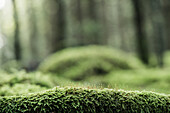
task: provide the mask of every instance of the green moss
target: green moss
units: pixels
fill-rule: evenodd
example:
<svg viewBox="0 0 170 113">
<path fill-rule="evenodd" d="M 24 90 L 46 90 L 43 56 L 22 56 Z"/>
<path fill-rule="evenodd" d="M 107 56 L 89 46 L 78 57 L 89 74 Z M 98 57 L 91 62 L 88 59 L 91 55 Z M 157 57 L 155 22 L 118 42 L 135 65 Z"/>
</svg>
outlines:
<svg viewBox="0 0 170 113">
<path fill-rule="evenodd" d="M 86 47 L 70 48 L 66 49 L 56 53 L 47 58 L 44 62 L 40 65 L 39 70 L 43 72 L 50 72 L 55 74 L 64 76 L 65 77 L 70 78 L 73 80 L 81 80 L 85 78 L 86 77 L 94 75 L 105 75 L 109 73 L 114 70 L 124 70 L 140 68 L 142 67 L 142 65 L 138 59 L 133 56 L 128 54 L 121 51 L 115 50 L 112 48 L 101 46 L 84 46 Z"/>
<path fill-rule="evenodd" d="M 97 77 L 99 78 L 89 77 L 90 78 L 86 79 L 86 83 L 88 81 L 89 83 L 98 84 L 96 85 L 102 84 L 103 87 L 108 87 L 120 89 L 131 90 L 144 90 L 157 92 L 162 93 L 170 94 L 170 76 L 169 69 L 140 69 L 142 70 L 137 70 L 119 71 L 113 72 L 109 74 L 104 77 Z"/>
<path fill-rule="evenodd" d="M 54 84 L 50 81 L 53 79 L 49 76 L 51 75 L 44 75 L 39 72 L 31 73 L 27 73 L 24 71 L 18 71 L 16 72 L 11 74 L 7 73 L 3 72 L 5 73 L 0 73 L 0 86 L 7 85 L 13 86 L 14 85 L 18 83 L 28 83 L 38 85 L 42 87 L 46 87 L 49 88 L 54 87 Z"/>
<path fill-rule="evenodd" d="M 27 73 L 24 71 L 20 71 L 11 74 L 4 72 L 0 72 L 0 96 L 13 95 L 17 95 L 31 93 L 40 91 L 54 87 L 59 85 L 62 86 L 68 85 L 70 82 L 70 81 L 60 77 L 49 75 L 51 74 L 43 74 L 39 72 Z"/>
<path fill-rule="evenodd" d="M 165 67 L 166 67 L 170 68 L 170 51 L 166 51 L 168 52 L 165 52 L 164 57 L 164 63 Z"/>
<path fill-rule="evenodd" d="M 39 92 L 40 91 L 46 90 L 49 88 L 43 87 L 42 87 L 38 85 L 26 83 L 19 84 L 17 83 L 12 86 L 8 85 L 7 84 L 0 87 L 0 95 L 2 96 L 6 96 L 21 95 L 31 93 Z"/>
<path fill-rule="evenodd" d="M 11 60 L 1 65 L 0 66 L 0 70 L 4 70 L 4 71 L 12 73 L 13 71 L 17 70 L 21 70 L 21 66 L 22 67 L 20 63 L 18 61 L 14 60 Z"/>
<path fill-rule="evenodd" d="M 131 92 L 114 90 L 108 89 L 100 90 L 94 89 L 72 88 L 53 88 L 55 89 L 51 90 L 45 92 L 34 94 L 23 96 L 1 97 L 0 98 L 0 112 L 3 113 L 17 112 L 18 113 L 22 112 L 31 113 L 65 113 L 119 113 L 166 113 L 170 112 L 170 96 L 149 92 Z"/>
</svg>

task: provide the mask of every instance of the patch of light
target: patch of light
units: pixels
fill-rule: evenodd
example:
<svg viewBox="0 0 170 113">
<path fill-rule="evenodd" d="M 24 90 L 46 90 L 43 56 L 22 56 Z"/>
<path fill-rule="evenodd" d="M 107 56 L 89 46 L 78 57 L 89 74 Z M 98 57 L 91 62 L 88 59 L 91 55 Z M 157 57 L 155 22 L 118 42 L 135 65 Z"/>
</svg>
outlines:
<svg viewBox="0 0 170 113">
<path fill-rule="evenodd" d="M 6 0 L 0 0 L 0 9 L 1 9 L 6 6 L 5 5 Z"/>
<path fill-rule="evenodd" d="M 0 50 L 4 45 L 4 41 L 1 35 L 0 36 Z"/>
</svg>

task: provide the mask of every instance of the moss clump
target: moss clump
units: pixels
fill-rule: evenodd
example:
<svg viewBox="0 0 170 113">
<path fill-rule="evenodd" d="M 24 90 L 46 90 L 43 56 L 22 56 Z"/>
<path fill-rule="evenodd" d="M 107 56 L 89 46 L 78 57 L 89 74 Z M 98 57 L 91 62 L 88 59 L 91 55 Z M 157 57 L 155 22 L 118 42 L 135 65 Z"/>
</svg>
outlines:
<svg viewBox="0 0 170 113">
<path fill-rule="evenodd" d="M 104 77 L 90 77 L 86 79 L 86 82 L 100 85 L 101 83 L 103 87 L 108 87 L 129 90 L 140 90 L 138 91 L 144 90 L 157 92 L 162 93 L 170 94 L 170 76 L 169 69 L 142 69 L 138 70 L 119 71 L 113 72 L 112 72 Z"/>
<path fill-rule="evenodd" d="M 0 87 L 0 95 L 3 96 L 7 96 L 20 95 L 24 95 L 29 93 L 33 93 L 45 90 L 49 89 L 46 87 L 42 87 L 38 85 L 26 83 L 22 83 L 22 84 L 17 83 L 12 86 L 8 85 L 4 85 Z"/>
<path fill-rule="evenodd" d="M 54 87 L 59 85 L 61 86 L 65 86 L 63 85 L 69 84 L 69 81 L 63 78 L 57 77 L 58 76 L 53 76 L 49 74 L 43 74 L 39 72 L 30 73 L 26 73 L 25 71 L 14 72 L 13 74 L 4 72 L 1 71 L 0 74 L 0 96 L 17 95 L 25 94 L 30 93 L 41 91 Z"/>
<path fill-rule="evenodd" d="M 169 68 L 170 68 L 170 51 L 166 51 L 168 52 L 165 52 L 164 57 L 164 67 Z"/>
<path fill-rule="evenodd" d="M 88 76 L 95 75 L 104 75 L 114 70 L 124 69 L 133 69 L 142 67 L 142 65 L 138 59 L 133 56 L 129 55 L 128 54 L 121 51 L 115 50 L 112 48 L 101 46 L 84 46 L 86 47 L 70 48 L 66 49 L 56 53 L 47 58 L 44 62 L 40 65 L 39 70 L 43 72 L 49 72 L 64 76 L 65 77 L 70 78 L 73 80 L 81 80 Z"/>
<path fill-rule="evenodd" d="M 27 83 L 42 86 L 40 87 L 45 87 L 49 88 L 54 87 L 54 84 L 50 81 L 52 81 L 52 79 L 49 74 L 48 76 L 46 75 L 44 75 L 39 72 L 29 73 L 24 72 L 26 71 L 18 71 L 11 74 L 7 73 L 3 72 L 5 73 L 0 73 L 0 87 L 4 85 L 7 85 L 12 86 L 18 83 Z"/>
<path fill-rule="evenodd" d="M 133 92 L 119 91 L 106 89 L 102 90 L 93 89 L 71 88 L 53 88 L 55 89 L 51 90 L 45 92 L 34 94 L 23 96 L 4 97 L 0 97 L 0 112 L 3 113 L 15 112 L 19 113 L 21 112 L 32 113 L 36 112 L 37 113 L 67 113 L 73 113 L 77 112 L 86 113 L 136 113 L 166 113 L 170 112 L 170 96 L 167 95 L 163 95 L 149 92 Z"/>
<path fill-rule="evenodd" d="M 21 70 L 21 66 L 22 67 L 20 63 L 15 60 L 11 60 L 7 62 L 2 64 L 1 66 L 0 64 L 0 70 L 1 70 L 12 73 L 14 70 Z"/>
<path fill-rule="evenodd" d="M 48 89 L 49 88 L 51 88 L 55 86 L 50 77 L 51 76 L 42 75 L 42 74 L 38 72 L 34 73 L 27 73 L 24 71 L 19 71 L 21 72 L 16 72 L 12 74 L 7 73 L 3 72 L 0 73 L 0 96 L 16 95 L 25 94 L 29 93 L 36 92 Z"/>
</svg>

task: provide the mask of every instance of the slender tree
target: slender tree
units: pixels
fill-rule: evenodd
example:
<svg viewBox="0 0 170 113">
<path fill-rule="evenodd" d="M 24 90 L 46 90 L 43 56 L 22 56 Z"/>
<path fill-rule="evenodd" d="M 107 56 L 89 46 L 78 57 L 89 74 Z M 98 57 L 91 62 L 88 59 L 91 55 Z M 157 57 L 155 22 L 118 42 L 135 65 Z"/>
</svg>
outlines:
<svg viewBox="0 0 170 113">
<path fill-rule="evenodd" d="M 82 45 L 86 44 L 84 42 L 85 38 L 84 40 L 85 36 L 84 38 L 83 24 L 83 7 L 82 9 L 83 5 L 81 0 L 76 0 L 76 6 L 75 11 L 76 13 L 75 14 L 76 20 L 78 23 L 77 35 L 76 36 L 78 40 L 78 44 L 79 43 L 78 45 Z"/>
<path fill-rule="evenodd" d="M 148 44 L 146 36 L 144 30 L 144 13 L 143 8 L 144 10 L 143 4 L 143 0 L 132 0 L 132 1 L 134 8 L 134 12 L 135 20 L 136 30 L 137 44 L 139 56 L 141 59 L 145 64 L 149 64 L 149 57 Z"/>
<path fill-rule="evenodd" d="M 21 48 L 19 36 L 19 28 L 20 30 L 19 26 L 20 28 L 19 24 L 19 20 L 17 11 L 17 7 L 16 4 L 17 6 L 16 0 L 12 0 L 13 6 L 14 20 L 15 27 L 14 36 L 14 45 L 15 59 L 17 60 L 21 60 Z"/>
<path fill-rule="evenodd" d="M 119 24 L 119 28 L 121 41 L 121 48 L 125 50 L 126 50 L 126 45 L 125 40 L 126 42 L 125 37 L 125 33 L 124 35 L 125 32 L 124 31 L 125 27 L 124 29 L 125 21 L 123 17 L 123 7 L 122 9 L 123 5 L 122 7 L 122 1 L 120 0 L 118 0 L 118 12 L 119 10 L 118 15 L 118 17 L 119 21 L 118 19 Z"/>
<path fill-rule="evenodd" d="M 32 57 L 36 59 L 38 56 L 38 49 L 37 51 L 38 47 L 37 49 L 38 42 L 38 38 L 37 31 L 38 33 L 37 29 L 37 25 L 36 12 L 34 6 L 34 0 L 28 0 L 27 2 L 28 10 L 29 18 L 29 22 L 30 36 L 30 45 L 32 56 Z"/>
<path fill-rule="evenodd" d="M 65 1 L 63 0 L 47 0 L 44 2 L 47 8 L 48 8 L 47 10 L 45 9 L 47 21 L 45 22 L 47 22 L 46 27 L 47 25 L 47 34 L 46 38 L 48 45 L 50 54 L 51 53 L 52 53 L 64 48 L 65 47 L 64 43 L 66 36 L 66 18 L 65 5 Z"/>
<path fill-rule="evenodd" d="M 163 9 L 163 13 L 165 21 L 165 26 L 166 24 L 165 28 L 166 34 L 166 41 L 165 46 L 166 44 L 166 49 L 170 50 L 170 43 L 169 45 L 170 41 L 170 37 L 169 39 L 170 34 L 169 30 L 170 32 L 170 21 L 169 23 L 170 17 L 170 12 L 169 14 L 170 8 L 170 1 L 168 0 L 162 0 Z"/>
<path fill-rule="evenodd" d="M 56 12 L 55 13 L 54 17 L 52 17 L 52 22 L 51 20 L 52 24 L 51 22 L 53 33 L 52 40 L 51 40 L 52 42 L 51 43 L 53 47 L 52 48 L 52 52 L 55 52 L 59 50 L 64 48 L 64 43 L 66 30 L 65 9 L 65 4 L 63 0 L 55 0 L 56 2 L 56 9 L 51 9 Z M 55 8 L 54 6 L 53 8 Z"/>
<path fill-rule="evenodd" d="M 153 29 L 153 35 L 154 39 L 155 51 L 157 57 L 158 65 L 161 67 L 163 67 L 163 59 L 164 49 L 165 51 L 164 46 L 164 24 L 163 20 L 164 22 L 161 4 L 160 0 L 150 0 L 151 11 L 150 15 L 151 14 L 152 23 Z"/>
<path fill-rule="evenodd" d="M 27 9 L 29 21 L 29 32 L 30 30 L 29 37 L 30 42 L 31 56 L 31 62 L 30 60 L 28 67 L 27 65 L 27 70 L 30 71 L 35 70 L 37 67 L 40 59 L 39 58 L 39 52 L 38 47 L 40 43 L 39 44 L 38 33 L 37 22 L 37 18 L 35 6 L 34 3 L 36 2 L 33 0 L 28 0 L 26 1 L 27 5 L 28 8 Z"/>
<path fill-rule="evenodd" d="M 97 10 L 101 9 L 100 12 L 101 10 L 100 15 L 102 16 L 98 18 L 101 18 L 100 23 L 102 23 L 102 30 L 101 28 L 102 32 L 102 33 L 99 34 L 101 35 L 100 38 L 101 36 L 100 44 L 103 44 L 104 45 L 108 43 L 108 39 L 110 34 L 108 26 L 109 21 L 108 23 L 108 16 L 109 12 L 108 14 L 107 4 L 109 4 L 109 1 L 103 0 L 101 0 L 100 5 L 100 6 Z M 104 37 L 106 38 L 103 38 Z"/>
<path fill-rule="evenodd" d="M 89 25 L 94 27 L 92 30 L 91 27 L 88 28 L 92 31 L 89 32 L 89 34 L 87 34 L 89 39 L 87 40 L 87 44 L 100 44 L 100 38 L 101 38 L 99 34 L 101 33 L 99 32 L 101 32 L 99 28 L 99 24 L 100 24 L 98 20 L 98 11 L 97 11 L 98 9 L 96 0 L 88 0 L 88 6 L 87 8 L 89 9 L 85 9 L 88 11 L 88 17 L 89 21 L 88 19 Z"/>
</svg>

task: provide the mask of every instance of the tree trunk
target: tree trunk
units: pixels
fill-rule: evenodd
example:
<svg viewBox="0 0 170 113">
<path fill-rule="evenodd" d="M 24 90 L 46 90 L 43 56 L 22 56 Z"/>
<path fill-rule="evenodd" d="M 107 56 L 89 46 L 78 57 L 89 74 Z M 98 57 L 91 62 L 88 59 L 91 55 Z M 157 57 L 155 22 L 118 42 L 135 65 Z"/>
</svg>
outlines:
<svg viewBox="0 0 170 113">
<path fill-rule="evenodd" d="M 14 45 L 15 59 L 19 61 L 20 59 L 21 61 L 21 49 L 19 35 L 19 28 L 20 30 L 19 25 L 19 20 L 17 10 L 16 4 L 16 0 L 12 0 L 13 4 L 13 9 L 14 13 L 13 11 L 14 15 L 14 22 L 15 26 L 14 39 Z"/>
<path fill-rule="evenodd" d="M 125 27 L 124 24 L 125 26 L 125 21 L 123 15 L 123 11 L 122 6 L 123 8 L 122 3 L 124 3 L 120 0 L 118 0 L 118 5 L 117 3 L 118 7 L 118 15 L 119 29 L 121 41 L 121 49 L 126 50 L 127 49 L 126 46 L 125 40 L 126 41 L 125 35 L 124 32 L 125 34 L 124 30 L 125 32 L 124 27 Z"/>
<path fill-rule="evenodd" d="M 38 32 L 37 30 L 37 26 L 36 22 L 37 24 L 36 20 L 37 22 L 35 11 L 36 13 L 34 6 L 34 2 L 33 4 L 34 0 L 28 0 L 27 2 L 29 14 L 29 22 L 30 36 L 30 46 L 33 59 L 35 58 L 36 60 L 38 56 L 38 48 L 37 47 L 39 43 L 38 42 L 38 38 L 37 35 L 38 37 L 37 32 Z"/>
<path fill-rule="evenodd" d="M 77 20 L 79 25 L 78 26 L 78 30 L 77 28 L 78 32 L 77 30 L 77 35 L 76 35 L 78 39 L 78 43 L 80 43 L 77 45 L 81 45 L 80 46 L 85 44 L 84 39 L 85 41 L 84 37 L 83 24 L 83 13 L 82 9 L 83 11 L 82 6 L 83 5 L 81 0 L 76 0 L 77 7 L 74 9 L 76 9 L 75 13 L 76 12 L 75 16 L 76 14 L 76 20 Z"/>
<path fill-rule="evenodd" d="M 144 11 L 143 13 L 144 6 L 143 8 L 142 0 L 132 0 L 133 5 L 134 7 L 134 9 L 135 13 L 134 11 L 135 21 L 136 28 L 137 32 L 136 30 L 137 44 L 138 52 L 140 59 L 144 62 L 142 63 L 149 64 L 149 55 L 148 46 L 147 39 L 145 35 L 144 28 L 144 13 L 143 15 Z"/>
<path fill-rule="evenodd" d="M 163 67 L 163 62 L 164 46 L 164 21 L 163 23 L 164 19 L 163 21 L 162 9 L 160 0 L 152 0 L 150 1 L 151 11 L 151 16 L 153 28 L 153 34 L 155 49 L 156 54 L 157 58 L 158 65 L 161 67 Z"/>
<path fill-rule="evenodd" d="M 100 33 L 101 37 L 100 35 L 101 39 L 100 41 L 99 39 L 100 44 L 105 45 L 108 43 L 109 36 L 110 34 L 108 26 L 109 21 L 108 23 L 108 19 L 107 16 L 108 18 L 108 13 L 107 4 L 109 4 L 108 1 L 104 0 L 101 0 L 100 7 L 98 8 L 99 11 L 99 8 L 102 10 L 100 10 L 101 12 L 100 16 L 101 15 L 100 19 L 101 18 L 102 27 L 101 31 L 102 29 L 102 33 Z"/>
<path fill-rule="evenodd" d="M 31 61 L 29 61 L 29 63 L 27 67 L 28 72 L 29 71 L 32 71 L 36 69 L 40 61 L 39 54 L 38 46 L 40 45 L 38 38 L 38 34 L 36 33 L 38 33 L 37 22 L 36 12 L 34 4 L 34 0 L 28 0 L 27 3 L 28 8 L 29 22 L 29 31 L 30 29 L 29 38 L 30 42 L 31 56 Z"/>
<path fill-rule="evenodd" d="M 169 23 L 170 19 L 170 12 L 169 14 L 170 8 L 170 1 L 168 0 L 162 0 L 163 6 L 163 10 L 164 14 L 163 12 L 164 16 L 165 22 L 166 27 L 165 25 L 166 39 L 166 44 L 165 42 L 166 46 L 166 49 L 170 50 L 170 37 L 169 39 L 170 33 L 170 21 Z"/>
<path fill-rule="evenodd" d="M 64 48 L 64 43 L 66 31 L 66 27 L 65 14 L 65 2 L 62 0 L 51 0 L 53 1 L 48 1 L 49 5 L 50 12 L 48 12 L 49 14 L 48 13 L 49 18 L 48 16 L 49 24 L 50 24 L 49 27 L 50 28 L 49 31 L 50 32 L 49 37 L 51 38 L 48 38 L 49 46 L 51 48 L 50 52 L 52 53 L 62 49 Z"/>
<path fill-rule="evenodd" d="M 88 37 L 87 44 L 100 44 L 100 34 L 99 36 L 100 32 L 99 25 L 100 23 L 98 21 L 97 12 L 98 14 L 97 10 L 98 6 L 97 8 L 97 4 L 96 0 L 89 0 L 88 3 L 88 8 L 87 6 L 88 10 L 87 8 L 88 12 L 88 18 L 89 18 L 88 22 L 89 26 L 92 26 L 95 28 L 91 29 L 91 27 L 88 28 L 91 30 L 89 33 L 88 35 L 87 33 Z"/>
</svg>

